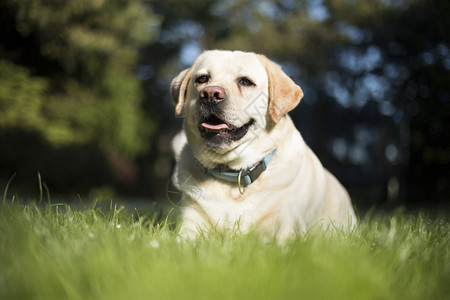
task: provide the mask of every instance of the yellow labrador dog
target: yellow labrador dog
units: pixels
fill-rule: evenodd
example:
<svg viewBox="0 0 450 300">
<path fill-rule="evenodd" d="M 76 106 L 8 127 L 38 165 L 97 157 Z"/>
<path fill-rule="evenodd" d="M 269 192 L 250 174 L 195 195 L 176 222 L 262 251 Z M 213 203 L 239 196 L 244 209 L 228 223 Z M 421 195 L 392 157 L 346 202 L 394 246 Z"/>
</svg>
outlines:
<svg viewBox="0 0 450 300">
<path fill-rule="evenodd" d="M 348 193 L 335 177 L 326 170 L 312 151 L 305 143 L 287 113 L 298 105 L 303 95 L 302 89 L 288 77 L 279 66 L 262 55 L 237 51 L 224 51 L 212 50 L 201 54 L 189 69 L 183 71 L 171 82 L 171 96 L 176 101 L 175 116 L 184 115 L 183 131 L 175 137 L 173 143 L 177 164 L 174 176 L 175 186 L 182 191 L 184 200 L 183 223 L 179 234 L 185 238 L 193 238 L 201 231 L 237 229 L 244 233 L 255 228 L 281 241 L 308 230 L 315 225 L 343 227 L 348 229 L 355 225 L 356 219 Z"/>
</svg>

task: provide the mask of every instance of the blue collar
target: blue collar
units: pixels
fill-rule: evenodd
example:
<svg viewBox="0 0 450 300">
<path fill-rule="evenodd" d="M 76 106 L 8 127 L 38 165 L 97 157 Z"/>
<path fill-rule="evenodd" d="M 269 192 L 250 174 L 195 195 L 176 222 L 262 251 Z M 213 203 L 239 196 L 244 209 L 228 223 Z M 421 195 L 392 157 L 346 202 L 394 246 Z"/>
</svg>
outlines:
<svg viewBox="0 0 450 300">
<path fill-rule="evenodd" d="M 265 171 L 269 163 L 272 159 L 277 149 L 275 149 L 260 161 L 254 165 L 249 168 L 236 171 L 237 170 L 226 169 L 219 167 L 212 169 L 206 169 L 206 172 L 216 178 L 224 180 L 230 182 L 239 184 L 239 189 L 242 195 L 246 187 L 257 180 L 261 174 Z M 244 187 L 243 192 L 241 187 Z"/>
</svg>

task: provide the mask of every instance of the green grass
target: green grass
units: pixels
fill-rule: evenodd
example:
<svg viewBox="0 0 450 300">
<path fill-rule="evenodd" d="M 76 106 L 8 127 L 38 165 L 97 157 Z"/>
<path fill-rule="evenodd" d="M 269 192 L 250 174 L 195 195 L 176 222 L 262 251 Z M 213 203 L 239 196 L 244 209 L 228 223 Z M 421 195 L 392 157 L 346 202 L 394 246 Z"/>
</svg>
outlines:
<svg viewBox="0 0 450 300">
<path fill-rule="evenodd" d="M 429 218 L 421 214 L 414 216 L 398 213 L 388 217 L 375 216 L 363 218 L 357 230 L 349 234 L 316 232 L 298 238 L 284 247 L 262 242 L 253 234 L 243 235 L 234 234 L 224 235 L 217 233 L 190 243 L 176 243 L 176 225 L 164 216 L 149 213 L 142 215 L 112 207 L 107 211 L 96 208 L 75 209 L 67 205 L 10 204 L 4 202 L 0 207 L 0 299 L 215 299 L 449 299 L 450 288 L 449 224 L 445 218 Z"/>
</svg>

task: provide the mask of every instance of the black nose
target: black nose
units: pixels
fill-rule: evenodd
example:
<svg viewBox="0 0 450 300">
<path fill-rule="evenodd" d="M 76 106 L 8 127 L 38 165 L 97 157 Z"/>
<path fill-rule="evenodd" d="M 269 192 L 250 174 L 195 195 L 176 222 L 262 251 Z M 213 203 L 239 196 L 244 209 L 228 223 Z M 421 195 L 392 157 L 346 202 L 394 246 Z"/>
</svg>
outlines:
<svg viewBox="0 0 450 300">
<path fill-rule="evenodd" d="M 225 90 L 222 88 L 218 86 L 209 86 L 202 89 L 199 94 L 199 98 L 202 102 L 207 103 L 215 104 L 221 102 L 225 100 Z"/>
</svg>

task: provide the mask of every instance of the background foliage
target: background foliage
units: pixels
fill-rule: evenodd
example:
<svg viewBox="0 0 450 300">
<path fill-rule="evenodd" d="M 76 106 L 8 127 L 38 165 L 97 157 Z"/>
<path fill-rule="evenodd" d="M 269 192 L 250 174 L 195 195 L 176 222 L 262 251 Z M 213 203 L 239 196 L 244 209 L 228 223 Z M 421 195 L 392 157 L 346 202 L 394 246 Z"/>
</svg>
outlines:
<svg viewBox="0 0 450 300">
<path fill-rule="evenodd" d="M 41 172 L 51 191 L 59 193 L 119 192 L 129 196 L 165 198 L 172 165 L 170 138 L 180 128 L 181 120 L 173 118 L 173 104 L 168 93 L 169 81 L 181 70 L 187 67 L 204 48 L 237 49 L 263 53 L 280 63 L 284 69 L 305 91 L 305 98 L 292 115 L 306 140 L 323 162 L 349 189 L 353 199 L 360 205 L 387 204 L 446 204 L 449 196 L 450 52 L 448 2 L 417 0 L 375 1 L 312 0 L 224 1 L 212 0 L 182 1 L 23 1 L 3 0 L 0 4 L 1 25 L 0 68 L 0 176 L 5 182 L 13 173 L 17 173 L 13 186 L 35 186 L 36 172 Z"/>
<path fill-rule="evenodd" d="M 19 181 L 23 180 L 27 185 L 39 170 L 50 185 L 63 193 L 87 190 L 94 186 L 132 180 L 134 175 L 131 159 L 148 148 L 148 140 L 154 129 L 154 122 L 146 116 L 141 106 L 143 96 L 140 86 L 140 81 L 134 74 L 139 54 L 138 49 L 156 38 L 159 18 L 153 14 L 151 8 L 138 1 L 2 1 L 0 64 L 1 87 L 0 98 L 0 136 L 2 143 L 0 150 L 1 177 L 8 177 L 17 172 Z"/>
</svg>

